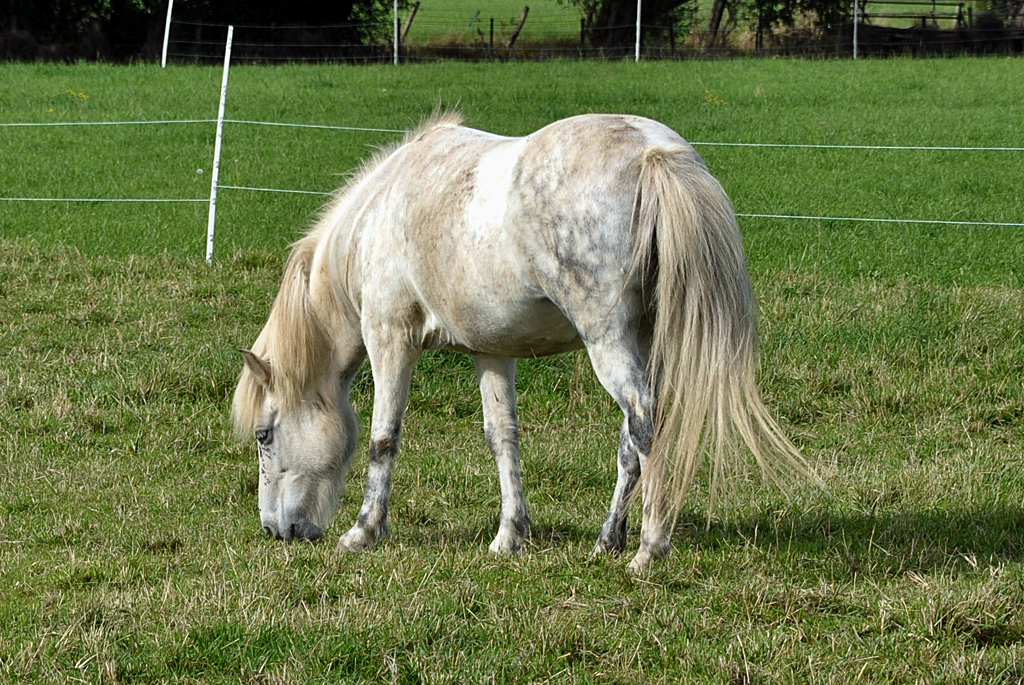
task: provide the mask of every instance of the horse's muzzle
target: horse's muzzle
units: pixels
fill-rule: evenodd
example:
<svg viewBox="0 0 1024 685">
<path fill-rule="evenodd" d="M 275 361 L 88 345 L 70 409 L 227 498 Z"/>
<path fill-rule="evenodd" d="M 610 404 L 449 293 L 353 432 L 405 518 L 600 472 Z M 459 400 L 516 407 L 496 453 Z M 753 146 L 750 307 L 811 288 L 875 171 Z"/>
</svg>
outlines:
<svg viewBox="0 0 1024 685">
<path fill-rule="evenodd" d="M 312 542 L 318 540 L 323 534 L 323 529 L 320 525 L 308 520 L 300 520 L 283 527 L 280 527 L 274 523 L 268 522 L 264 523 L 263 528 L 267 536 L 279 540 L 290 541 L 294 539 L 308 541 Z"/>
</svg>

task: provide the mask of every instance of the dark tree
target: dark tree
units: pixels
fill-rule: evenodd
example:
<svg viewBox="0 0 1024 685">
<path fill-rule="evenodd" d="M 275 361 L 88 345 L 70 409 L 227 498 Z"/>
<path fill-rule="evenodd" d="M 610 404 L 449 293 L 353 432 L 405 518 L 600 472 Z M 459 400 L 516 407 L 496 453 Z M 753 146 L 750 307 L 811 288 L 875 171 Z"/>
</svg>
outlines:
<svg viewBox="0 0 1024 685">
<path fill-rule="evenodd" d="M 766 28 L 774 26 L 793 26 L 798 17 L 813 12 L 820 26 L 834 26 L 850 16 L 852 3 L 848 0 L 712 0 L 707 32 L 713 37 L 717 33 L 726 14 L 754 25 L 759 23 Z M 607 48 L 624 48 L 633 44 L 635 37 L 636 13 L 636 0 L 559 0 L 575 5 L 580 9 L 592 46 Z M 641 23 L 645 34 L 660 27 L 671 25 L 683 30 L 692 28 L 696 19 L 696 2 L 692 0 L 643 0 Z M 1010 2 L 1024 2 L 1024 0 L 999 0 Z"/>
<path fill-rule="evenodd" d="M 838 2 L 834 0 L 748 0 L 743 6 L 744 16 L 756 19 L 760 10 L 765 27 L 782 26 L 793 26 L 799 16 L 813 14 L 816 18 L 817 25 L 825 27 L 837 26 L 843 21 L 852 17 L 852 2 Z"/>
<path fill-rule="evenodd" d="M 168 0 L 0 0 L 0 59 L 109 59 L 121 61 L 141 57 L 152 58 L 162 35 Z M 364 44 L 382 34 L 381 26 L 390 19 L 393 4 L 390 0 L 229 0 L 175 0 L 174 15 L 177 20 L 216 24 L 333 26 L 330 40 L 334 43 Z M 301 37 L 316 42 L 316 33 L 306 33 Z"/>
<path fill-rule="evenodd" d="M 308 26 L 372 22 L 386 22 L 390 17 L 394 4 L 389 0 L 293 0 L 289 2 L 278 0 L 175 0 L 175 15 L 182 18 L 213 23 L 225 23 L 261 25 L 304 25 Z"/>
<path fill-rule="evenodd" d="M 635 43 L 637 0 L 566 0 L 579 7 L 583 16 L 589 41 L 594 47 L 609 48 L 627 48 Z M 641 7 L 641 23 L 644 33 L 670 26 L 677 27 L 687 25 L 692 17 L 695 4 L 692 0 L 643 0 Z"/>
</svg>

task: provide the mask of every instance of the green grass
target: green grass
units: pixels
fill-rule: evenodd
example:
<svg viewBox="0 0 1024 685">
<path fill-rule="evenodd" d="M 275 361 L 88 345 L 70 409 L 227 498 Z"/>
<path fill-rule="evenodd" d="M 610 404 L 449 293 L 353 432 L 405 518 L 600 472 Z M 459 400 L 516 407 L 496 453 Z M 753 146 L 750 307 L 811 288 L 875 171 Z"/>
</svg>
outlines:
<svg viewBox="0 0 1024 685">
<path fill-rule="evenodd" d="M 392 500 L 392 537 L 367 555 L 336 556 L 332 542 L 355 519 L 365 468 L 365 444 L 325 545 L 284 545 L 264 539 L 257 521 L 255 450 L 231 439 L 226 415 L 242 346 L 252 343 L 274 296 L 287 246 L 316 215 L 320 198 L 224 190 L 220 197 L 216 263 L 204 265 L 205 205 L 0 204 L 0 682 L 421 682 L 1014 683 L 1024 678 L 1024 466 L 1022 458 L 1024 296 L 1021 229 L 752 219 L 740 221 L 762 316 L 761 388 L 769 406 L 820 469 L 829 492 L 799 486 L 789 498 L 753 480 L 709 519 L 701 483 L 681 518 L 673 554 L 639 581 L 625 575 L 625 559 L 587 558 L 613 487 L 618 414 L 579 354 L 521 363 L 518 383 L 525 487 L 536 529 L 523 555 L 497 559 L 486 554 L 499 511 L 496 477 L 484 443 L 472 365 L 459 354 L 430 353 L 417 369 Z M 747 61 L 664 64 L 542 64 L 239 68 L 232 71 L 228 109 L 230 118 L 389 128 L 411 127 L 439 101 L 459 105 L 472 125 L 518 136 L 560 117 L 587 111 L 630 111 L 663 120 L 694 141 L 1021 146 L 1019 59 L 843 62 Z M 762 149 L 699 147 L 741 212 L 1022 222 L 1022 153 Z M 167 127 L 0 129 L 0 196 L 202 197 L 208 193 L 212 124 Z M 0 122 L 210 118 L 217 112 L 218 68 L 1 65 Z M 226 127 L 222 183 L 326 191 L 391 134 L 234 126 Z M 365 372 L 353 394 L 365 435 L 373 389 Z"/>
<path fill-rule="evenodd" d="M 230 76 L 228 118 L 397 129 L 412 127 L 440 103 L 461 108 L 469 125 L 520 136 L 558 118 L 591 110 L 639 113 L 664 121 L 692 141 L 975 146 L 1019 146 L 1016 60 L 960 60 L 940 61 L 795 62 L 782 60 L 630 64 L 557 63 L 490 65 L 448 63 L 360 69 L 325 67 L 236 67 Z M 1017 152 L 952 153 L 698 147 L 731 195 L 740 213 L 1015 222 L 1023 213 Z M 215 129 L 210 123 L 170 127 L 3 129 L 0 186 L 5 196 L 206 198 Z M 220 68 L 138 66 L 115 71 L 103 66 L 0 67 L 0 117 L 7 121 L 77 121 L 216 117 Z M 193 254 L 204 251 L 205 206 L 103 206 L 7 204 L 0 209 L 6 235 L 37 236 L 39 224 L 48 227 L 45 235 L 89 251 Z M 394 139 L 396 135 L 226 125 L 221 180 L 222 184 L 331 192 L 373 147 Z M 315 214 L 322 198 L 223 190 L 218 205 L 220 241 L 228 251 L 245 247 L 279 249 L 297 236 Z M 879 268 L 930 270 L 932 259 L 946 260 L 948 274 L 977 233 L 959 228 L 868 226 L 844 226 L 843 237 L 878 245 L 878 235 L 892 242 L 893 254 L 860 251 L 840 268 L 872 272 Z M 777 238 L 803 244 L 833 225 L 745 222 L 781 232 Z M 1011 268 L 1018 255 L 1013 241 L 979 256 L 981 263 L 965 270 Z M 947 234 L 954 244 L 920 245 L 935 232 Z M 1011 240 L 1013 231 L 993 230 L 993 240 Z"/>
</svg>

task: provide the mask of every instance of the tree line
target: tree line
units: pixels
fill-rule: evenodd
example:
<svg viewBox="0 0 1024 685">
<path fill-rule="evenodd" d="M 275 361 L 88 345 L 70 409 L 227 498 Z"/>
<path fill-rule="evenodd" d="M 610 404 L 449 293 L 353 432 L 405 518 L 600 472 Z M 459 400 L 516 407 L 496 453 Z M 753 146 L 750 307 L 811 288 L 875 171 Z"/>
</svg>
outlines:
<svg viewBox="0 0 1024 685">
<path fill-rule="evenodd" d="M 168 0 L 5 0 L 6 11 L 0 9 L 0 59 L 105 59 L 115 61 L 154 58 L 160 49 Z M 353 44 L 366 44 L 375 40 L 388 40 L 381 26 L 390 20 L 394 0 L 175 0 L 174 17 L 182 21 L 260 25 L 333 25 L 332 40 L 342 39 Z M 811 16 L 825 29 L 849 18 L 851 0 L 710 0 L 710 16 L 698 18 L 696 0 L 643 0 L 641 23 L 652 27 L 673 27 L 684 33 L 699 27 L 712 37 L 727 25 L 755 25 L 765 28 L 791 25 L 801 16 Z M 588 41 L 594 47 L 616 48 L 631 45 L 635 36 L 636 0 L 556 0 L 578 7 Z M 401 0 L 400 7 L 405 9 L 412 1 Z"/>
<path fill-rule="evenodd" d="M 6 10 L 0 10 L 0 59 L 102 59 L 116 61 L 153 58 L 158 55 L 168 6 L 167 0 L 5 0 Z M 389 20 L 393 7 L 391 0 L 193 0 L 175 0 L 173 12 L 175 20 L 183 21 L 245 25 L 335 25 L 334 35 L 343 34 L 345 40 L 354 43 L 365 43 L 375 37 L 377 25 Z"/>
<path fill-rule="evenodd" d="M 643 0 L 641 4 L 641 24 L 650 27 L 674 27 L 683 31 L 700 30 L 712 39 L 727 25 L 758 26 L 765 30 L 782 26 L 793 26 L 800 17 L 813 17 L 816 24 L 826 29 L 837 26 L 851 16 L 852 0 L 712 0 L 707 18 L 698 15 L 698 0 Z M 637 4 L 634 0 L 558 0 L 577 6 L 583 15 L 591 43 L 596 47 L 620 47 L 634 42 Z M 706 19 L 706 25 L 698 24 Z"/>
</svg>

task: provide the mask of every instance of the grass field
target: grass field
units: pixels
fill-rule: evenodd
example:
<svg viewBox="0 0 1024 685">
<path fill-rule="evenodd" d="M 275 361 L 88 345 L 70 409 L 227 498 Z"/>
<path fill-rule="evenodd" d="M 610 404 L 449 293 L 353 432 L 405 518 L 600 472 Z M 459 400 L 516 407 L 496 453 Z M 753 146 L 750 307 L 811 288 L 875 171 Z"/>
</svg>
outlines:
<svg viewBox="0 0 1024 685">
<path fill-rule="evenodd" d="M 205 265 L 205 204 L 0 203 L 0 682 L 125 682 L 1016 683 L 1024 679 L 1024 435 L 1024 282 L 1022 228 L 762 219 L 740 220 L 761 311 L 761 389 L 770 408 L 819 468 L 828 491 L 800 485 L 788 497 L 753 480 L 710 518 L 699 483 L 676 531 L 674 553 L 641 580 L 627 577 L 624 558 L 587 558 L 612 491 L 619 416 L 579 354 L 521 362 L 519 384 L 524 482 L 536 529 L 523 555 L 495 559 L 485 551 L 497 525 L 498 487 L 482 434 L 472 364 L 458 354 L 430 353 L 417 368 L 392 499 L 392 537 L 366 555 L 337 556 L 332 543 L 356 516 L 366 462 L 363 444 L 345 499 L 322 545 L 266 541 L 257 520 L 255 449 L 232 440 L 226 416 L 242 347 L 254 340 L 275 293 L 288 245 L 315 216 L 321 197 L 224 189 L 220 195 L 216 262 Z M 589 111 L 632 112 L 663 120 L 692 141 L 1022 147 L 1020 60 L 840 61 L 776 60 L 634 64 L 439 64 L 392 67 L 243 67 L 232 70 L 227 116 L 236 119 L 402 129 L 413 125 L 438 103 L 459 106 L 471 125 L 518 136 L 563 116 Z M 1019 151 L 826 150 L 697 146 L 742 213 L 1024 222 L 1024 165 Z M 210 123 L 161 126 L 0 128 L 0 197 L 202 198 L 208 193 L 214 129 Z M 210 118 L 216 114 L 220 69 L 0 64 L 0 123 Z M 329 192 L 389 134 L 228 124 L 221 183 Z M 372 386 L 364 373 L 353 395 L 366 434 Z"/>
</svg>

